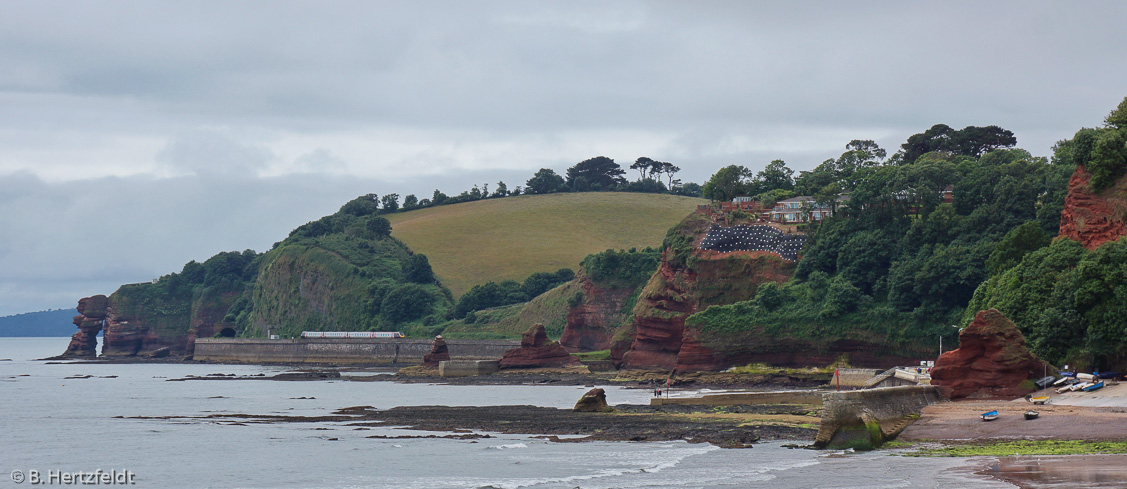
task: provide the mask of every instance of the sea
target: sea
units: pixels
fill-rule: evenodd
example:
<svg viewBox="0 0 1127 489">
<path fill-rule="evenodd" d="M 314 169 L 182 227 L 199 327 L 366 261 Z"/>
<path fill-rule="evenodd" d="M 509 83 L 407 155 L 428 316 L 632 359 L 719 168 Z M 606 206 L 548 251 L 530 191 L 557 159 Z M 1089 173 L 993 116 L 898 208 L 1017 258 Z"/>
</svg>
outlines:
<svg viewBox="0 0 1127 489">
<path fill-rule="evenodd" d="M 70 338 L 0 338 L 0 488 L 31 486 L 33 481 L 61 486 L 67 473 L 96 473 L 131 474 L 134 488 L 497 488 L 838 488 L 1017 488 L 982 473 L 990 458 L 923 458 L 899 456 L 895 449 L 864 452 L 792 449 L 779 442 L 762 442 L 749 449 L 722 449 L 711 445 L 682 442 L 604 442 L 556 443 L 529 435 L 496 434 L 486 439 L 371 439 L 371 435 L 431 434 L 390 427 L 359 431 L 342 423 L 239 423 L 202 417 L 216 413 L 327 415 L 340 408 L 363 405 L 385 408 L 416 405 L 531 405 L 568 408 L 590 387 L 572 386 L 462 386 L 387 382 L 218 380 L 210 381 L 173 381 L 169 379 L 218 373 L 245 376 L 286 372 L 286 367 L 249 365 L 52 363 L 40 360 L 63 352 Z M 649 390 L 602 385 L 611 404 L 648 402 Z"/>
</svg>

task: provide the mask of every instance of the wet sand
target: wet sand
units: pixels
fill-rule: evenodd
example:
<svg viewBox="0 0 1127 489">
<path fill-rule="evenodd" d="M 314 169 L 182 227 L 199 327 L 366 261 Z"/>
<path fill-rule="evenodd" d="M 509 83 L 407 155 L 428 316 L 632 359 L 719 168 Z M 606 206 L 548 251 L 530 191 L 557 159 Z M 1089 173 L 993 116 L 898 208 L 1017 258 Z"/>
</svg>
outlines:
<svg viewBox="0 0 1127 489">
<path fill-rule="evenodd" d="M 1073 488 L 1122 488 L 1127 486 L 1127 454 L 1111 455 L 1033 456 L 1011 457 L 999 457 L 984 464 L 976 473 L 980 475 L 994 478 L 1017 486 L 1024 489 Z"/>
<path fill-rule="evenodd" d="M 1025 439 L 1092 440 L 1127 440 L 1127 407 L 1094 407 L 1052 404 L 1037 406 L 1020 399 L 1015 401 L 1003 400 L 987 401 L 983 400 L 948 402 L 928 406 L 923 409 L 920 418 L 902 432 L 898 439 L 905 441 L 924 441 L 961 442 Z M 989 422 L 981 421 L 981 414 L 993 410 L 999 410 L 999 418 Z M 1023 413 L 1031 409 L 1039 412 L 1040 416 L 1033 420 L 1024 420 Z"/>
</svg>

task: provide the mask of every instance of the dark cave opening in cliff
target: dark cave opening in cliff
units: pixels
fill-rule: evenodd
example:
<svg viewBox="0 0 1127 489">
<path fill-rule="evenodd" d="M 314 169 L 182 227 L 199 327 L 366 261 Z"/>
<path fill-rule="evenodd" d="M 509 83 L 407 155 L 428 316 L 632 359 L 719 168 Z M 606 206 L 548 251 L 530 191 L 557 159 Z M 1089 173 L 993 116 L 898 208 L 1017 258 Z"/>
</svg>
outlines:
<svg viewBox="0 0 1127 489">
<path fill-rule="evenodd" d="M 230 327 L 226 327 L 219 331 L 218 337 L 231 338 L 236 337 L 236 333 L 234 329 Z"/>
</svg>

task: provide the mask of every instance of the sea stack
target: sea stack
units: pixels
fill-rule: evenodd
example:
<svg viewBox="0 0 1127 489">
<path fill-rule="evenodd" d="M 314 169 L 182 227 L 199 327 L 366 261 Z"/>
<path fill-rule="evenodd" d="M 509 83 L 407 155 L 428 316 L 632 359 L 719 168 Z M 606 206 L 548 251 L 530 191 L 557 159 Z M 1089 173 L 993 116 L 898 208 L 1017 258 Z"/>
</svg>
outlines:
<svg viewBox="0 0 1127 489">
<path fill-rule="evenodd" d="M 77 308 L 79 315 L 73 318 L 73 322 L 80 330 L 74 334 L 63 356 L 80 357 L 97 357 L 97 335 L 102 329 L 107 313 L 108 298 L 104 295 L 97 295 L 80 299 Z"/>
<path fill-rule="evenodd" d="M 437 335 L 434 340 L 430 353 L 424 355 L 422 366 L 435 368 L 439 366 L 439 362 L 451 360 L 447 345 L 442 335 Z"/>
<path fill-rule="evenodd" d="M 564 367 L 581 365 L 579 360 L 571 356 L 558 341 L 549 341 L 543 324 L 536 323 L 522 334 L 521 347 L 506 351 L 501 359 L 500 368 L 504 369 L 509 368 Z"/>
<path fill-rule="evenodd" d="M 960 332 L 960 348 L 941 354 L 931 372 L 932 384 L 940 387 L 942 393 L 952 400 L 971 397 L 1020 396 L 1027 394 L 1031 389 L 1020 387 L 1023 381 L 1042 376 L 1045 364 L 1026 348 L 1025 339 L 1015 324 L 994 308 L 978 312 L 971 324 Z"/>
</svg>

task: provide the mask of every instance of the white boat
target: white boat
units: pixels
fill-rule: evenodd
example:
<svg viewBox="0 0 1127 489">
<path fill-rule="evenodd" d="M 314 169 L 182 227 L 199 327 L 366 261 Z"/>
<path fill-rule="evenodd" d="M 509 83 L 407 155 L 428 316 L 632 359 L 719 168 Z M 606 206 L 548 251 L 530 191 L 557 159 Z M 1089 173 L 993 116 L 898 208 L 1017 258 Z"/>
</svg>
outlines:
<svg viewBox="0 0 1127 489">
<path fill-rule="evenodd" d="M 1071 391 L 1071 385 L 1066 385 L 1055 390 L 1059 394 L 1063 394 L 1063 393 Z"/>
<path fill-rule="evenodd" d="M 1077 373 L 1075 377 L 1079 380 L 1086 381 L 1095 381 L 1097 378 L 1097 376 L 1092 374 L 1082 373 Z"/>
<path fill-rule="evenodd" d="M 1073 384 L 1070 388 L 1071 391 L 1076 391 L 1081 390 L 1092 385 L 1094 385 L 1094 383 L 1090 382 L 1083 382 L 1081 383 Z"/>
<path fill-rule="evenodd" d="M 1054 382 L 1052 385 L 1058 385 L 1063 384 L 1071 379 L 1067 377 L 1062 377 Z"/>
</svg>

